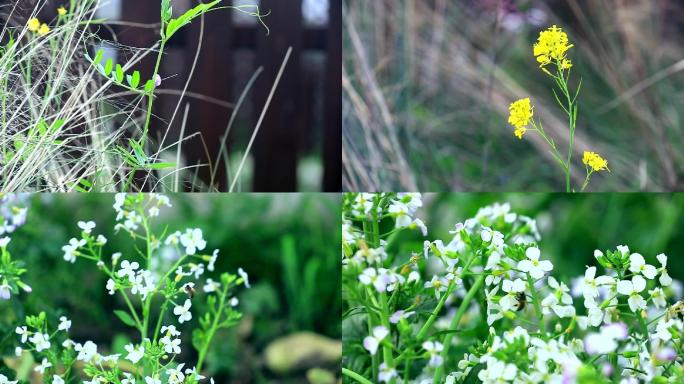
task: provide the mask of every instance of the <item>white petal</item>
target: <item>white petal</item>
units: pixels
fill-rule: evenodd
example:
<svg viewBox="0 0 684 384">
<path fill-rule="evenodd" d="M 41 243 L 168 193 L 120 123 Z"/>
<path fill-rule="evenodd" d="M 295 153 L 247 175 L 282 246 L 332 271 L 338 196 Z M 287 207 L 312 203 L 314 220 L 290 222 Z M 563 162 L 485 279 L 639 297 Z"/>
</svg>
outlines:
<svg viewBox="0 0 684 384">
<path fill-rule="evenodd" d="M 655 278 L 656 274 L 657 276 L 657 271 L 655 267 L 652 265 L 645 265 L 645 266 L 642 272 L 643 275 L 650 280 Z"/>
<path fill-rule="evenodd" d="M 632 278 L 632 282 L 634 290 L 634 291 L 638 292 L 642 292 L 645 288 L 646 286 L 646 282 L 644 278 L 638 275 Z"/>
<path fill-rule="evenodd" d="M 526 249 L 526 255 L 529 259 L 534 260 L 539 260 L 540 254 L 540 250 L 536 247 L 531 247 Z"/>
<path fill-rule="evenodd" d="M 631 281 L 626 280 L 622 280 L 617 283 L 617 291 L 621 294 L 625 295 L 629 295 L 631 294 L 633 290 L 633 286 Z"/>
<path fill-rule="evenodd" d="M 517 266 L 518 269 L 524 272 L 526 272 L 531 271 L 529 270 L 533 268 L 533 265 L 531 261 L 529 260 L 523 260 L 519 262 Z"/>
<path fill-rule="evenodd" d="M 553 268 L 553 264 L 548 260 L 543 260 L 539 262 L 539 264 L 540 268 L 544 271 L 547 272 L 551 271 Z"/>
</svg>

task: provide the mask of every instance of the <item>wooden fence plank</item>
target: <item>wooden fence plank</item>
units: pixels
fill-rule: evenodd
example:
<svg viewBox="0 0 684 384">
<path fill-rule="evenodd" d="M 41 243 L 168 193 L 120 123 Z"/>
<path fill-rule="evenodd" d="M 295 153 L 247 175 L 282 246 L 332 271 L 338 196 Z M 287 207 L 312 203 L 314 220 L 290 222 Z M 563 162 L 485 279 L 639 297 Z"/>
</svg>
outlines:
<svg viewBox="0 0 684 384">
<path fill-rule="evenodd" d="M 342 150 L 341 138 L 342 132 L 342 89 L 341 85 L 342 71 L 342 0 L 330 0 L 330 12 L 328 32 L 326 74 L 326 88 L 324 93 L 326 98 L 324 122 L 324 166 L 323 191 L 341 191 L 342 173 L 342 160 L 341 156 Z"/>
<path fill-rule="evenodd" d="M 193 92 L 228 102 L 232 101 L 232 42 L 232 24 L 231 9 L 220 9 L 205 15 L 204 32 L 201 49 L 189 90 Z M 217 169 L 215 186 L 221 191 L 226 191 L 228 182 L 223 161 L 216 163 L 219 156 L 220 142 L 229 121 L 231 111 L 203 101 L 187 99 L 183 103 L 189 103 L 190 107 L 188 122 L 185 132 L 186 136 L 199 131 L 209 153 L 205 153 L 205 146 L 200 141 L 200 137 L 188 142 L 186 154 L 189 165 L 200 164 L 206 164 L 210 160 Z M 185 79 L 189 76 L 195 56 L 197 44 L 200 36 L 201 23 L 197 21 L 189 26 L 186 40 Z M 211 181 L 211 168 L 202 166 L 198 175 L 206 182 Z M 193 0 L 192 6 L 199 4 L 199 0 Z"/>
<path fill-rule="evenodd" d="M 267 98 L 282 62 L 276 58 L 284 58 L 288 48 L 292 46 L 293 52 L 256 141 L 254 151 L 254 190 L 266 192 L 279 191 L 297 191 L 298 135 L 302 132 L 301 95 L 301 63 L 303 19 L 302 12 L 302 0 L 262 0 L 261 9 L 270 10 L 279 17 L 269 18 L 270 36 L 258 35 L 257 64 L 264 67 L 264 72 L 256 85 L 254 111 L 259 114 Z"/>
</svg>

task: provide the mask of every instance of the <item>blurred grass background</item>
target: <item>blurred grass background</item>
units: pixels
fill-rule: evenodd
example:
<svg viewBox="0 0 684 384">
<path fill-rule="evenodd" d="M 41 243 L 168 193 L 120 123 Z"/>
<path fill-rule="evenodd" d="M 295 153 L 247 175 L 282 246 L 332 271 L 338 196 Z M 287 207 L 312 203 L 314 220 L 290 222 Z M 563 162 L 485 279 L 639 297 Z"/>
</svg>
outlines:
<svg viewBox="0 0 684 384">
<path fill-rule="evenodd" d="M 593 176 L 590 191 L 680 191 L 684 185 L 684 119 L 684 2 L 669 0 L 385 0 L 363 1 L 344 0 L 343 19 L 343 138 L 344 186 L 345 190 L 498 191 L 557 191 L 563 188 L 562 174 L 539 135 L 529 134 L 520 142 L 507 122 L 508 104 L 516 99 L 530 96 L 536 108 L 534 113 L 561 148 L 567 148 L 568 134 L 567 121 L 551 93 L 553 81 L 539 70 L 531 48 L 540 31 L 555 23 L 563 28 L 575 46 L 568 54 L 574 63 L 570 89 L 582 78 L 574 158 L 575 184 L 582 183 L 581 153 L 588 148 L 607 157 L 612 172 Z"/>
<path fill-rule="evenodd" d="M 286 372 L 271 370 L 265 354 L 267 346 L 287 335 L 310 331 L 325 337 L 334 345 L 341 336 L 341 311 L 339 259 L 340 239 L 340 197 L 333 194 L 181 194 L 170 195 L 173 208 L 162 209 L 162 215 L 155 220 L 158 232 L 167 224 L 170 232 L 195 227 L 202 228 L 208 249 L 220 248 L 215 275 L 207 271 L 204 277 L 217 278 L 221 271 L 235 272 L 241 266 L 250 276 L 252 289 L 239 291 L 240 307 L 245 316 L 238 327 L 218 334 L 205 372 L 214 376 L 217 383 L 326 383 L 306 379 L 310 366 L 320 366 L 336 376 L 338 361 L 309 361 Z M 75 264 L 65 263 L 61 248 L 72 236 L 79 236 L 78 220 L 93 220 L 98 224 L 95 233 L 102 233 L 110 240 L 104 250 L 110 254 L 119 250 L 125 255 L 133 255 L 132 243 L 126 234 L 114 234 L 113 194 L 72 195 L 44 194 L 31 196 L 27 224 L 14 234 L 10 248 L 14 258 L 26 261 L 28 272 L 23 280 L 34 288 L 33 293 L 10 302 L 15 306 L 9 310 L 7 301 L 0 305 L 0 350 L 0 356 L 12 356 L 16 339 L 10 323 L 23 321 L 24 316 L 43 310 L 54 316 L 61 314 L 50 310 L 57 309 L 73 320 L 72 337 L 77 341 L 93 340 L 104 351 L 116 352 L 123 349 L 123 345 L 137 336 L 113 315 L 112 310 L 125 307 L 118 297 L 108 295 L 105 287 L 106 279 L 93 263 L 79 259 Z M 183 361 L 194 361 L 189 329 L 183 326 Z M 298 349 L 306 350 L 307 345 L 294 345 Z"/>
<path fill-rule="evenodd" d="M 446 240 L 452 237 L 448 231 L 453 229 L 453 225 L 474 216 L 479 208 L 497 202 L 509 202 L 513 212 L 530 216 L 536 219 L 542 238 L 539 245 L 543 256 L 554 263 L 554 275 L 569 283 L 570 279 L 583 274 L 586 265 L 597 265 L 592 253 L 596 249 L 604 250 L 614 249 L 619 245 L 628 245 L 631 251 L 641 253 L 650 264 L 660 266 L 655 256 L 664 252 L 668 257 L 668 270 L 673 279 L 684 280 L 684 265 L 680 261 L 684 252 L 684 244 L 681 240 L 684 236 L 684 194 L 627 193 L 623 194 L 605 193 L 574 195 L 559 193 L 446 193 L 442 194 L 423 194 L 425 206 L 416 215 L 425 221 L 429 230 L 429 238 Z M 412 238 L 400 252 L 416 251 L 422 249 L 422 237 L 414 232 L 406 232 Z M 394 242 L 402 245 L 402 240 Z"/>
</svg>

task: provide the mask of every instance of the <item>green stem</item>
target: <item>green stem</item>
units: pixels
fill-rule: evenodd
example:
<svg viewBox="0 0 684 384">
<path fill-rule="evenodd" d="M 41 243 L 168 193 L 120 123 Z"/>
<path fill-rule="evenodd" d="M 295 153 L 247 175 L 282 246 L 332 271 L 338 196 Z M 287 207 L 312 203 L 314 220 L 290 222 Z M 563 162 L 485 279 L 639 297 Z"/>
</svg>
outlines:
<svg viewBox="0 0 684 384">
<path fill-rule="evenodd" d="M 450 325 L 449 329 L 456 330 L 462 317 L 468 308 L 470 303 L 484 282 L 486 274 L 481 274 L 467 293 Z M 454 335 L 453 333 L 450 333 L 445 336 L 443 344 L 443 350 L 441 356 L 445 361 L 448 357 L 450 345 Z M 433 379 L 433 383 L 442 383 L 442 379 L 444 374 L 444 366 L 440 365 L 436 370 Z"/>
<path fill-rule="evenodd" d="M 447 299 L 452 293 L 456 286 L 454 281 L 452 281 L 449 286 L 446 292 L 440 300 L 438 304 L 431 314 L 426 322 L 420 330 L 417 336 L 418 341 L 422 341 L 423 340 L 430 327 L 436 319 L 437 316 L 445 304 Z"/>
<path fill-rule="evenodd" d="M 364 378 L 364 377 L 353 371 L 343 367 L 342 370 L 342 374 L 355 380 L 360 383 L 365 384 L 373 384 L 372 382 Z"/>
<path fill-rule="evenodd" d="M 148 96 L 148 106 L 145 123 L 142 136 L 139 142 L 140 146 L 144 148 L 145 143 L 149 129 L 149 125 L 151 120 L 152 110 L 154 98 L 154 92 L 150 92 Z M 165 47 L 167 42 L 166 38 L 162 37 L 155 67 L 152 78 L 153 81 L 155 81 L 157 75 L 158 75 Z"/>
<path fill-rule="evenodd" d="M 213 320 L 211 327 L 205 337 L 204 343 L 199 353 L 198 360 L 196 366 L 196 371 L 201 373 L 202 366 L 206 356 L 206 354 L 213 338 L 218 328 L 220 318 L 223 312 L 225 301 L 227 295 L 228 285 L 226 285 L 221 292 L 219 302 L 218 309 Z"/>
<path fill-rule="evenodd" d="M 528 273 L 528 282 L 532 297 L 536 315 L 538 319 L 539 327 L 544 339 L 546 339 L 546 332 L 545 325 L 539 299 L 538 294 L 534 286 L 534 280 Z"/>
</svg>

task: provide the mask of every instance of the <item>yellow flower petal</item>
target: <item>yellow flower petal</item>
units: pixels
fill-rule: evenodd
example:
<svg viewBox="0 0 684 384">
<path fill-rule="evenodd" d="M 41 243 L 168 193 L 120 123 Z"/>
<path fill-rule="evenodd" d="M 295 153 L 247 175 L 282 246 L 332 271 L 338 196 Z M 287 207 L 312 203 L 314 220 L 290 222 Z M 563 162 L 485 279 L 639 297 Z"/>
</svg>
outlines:
<svg viewBox="0 0 684 384">
<path fill-rule="evenodd" d="M 606 170 L 609 171 L 607 161 L 598 154 L 594 152 L 589 151 L 585 151 L 583 155 L 583 162 L 586 166 L 591 168 L 595 172 Z"/>
<path fill-rule="evenodd" d="M 50 29 L 48 25 L 46 24 L 42 24 L 39 29 L 38 32 L 41 36 L 43 36 L 47 35 L 50 31 Z"/>
<path fill-rule="evenodd" d="M 57 9 L 58 14 L 61 16 L 65 16 L 67 14 L 67 10 L 62 6 Z"/>
<path fill-rule="evenodd" d="M 41 25 L 40 21 L 36 18 L 33 18 L 28 21 L 27 26 L 30 32 L 37 32 L 39 29 Z"/>
</svg>

